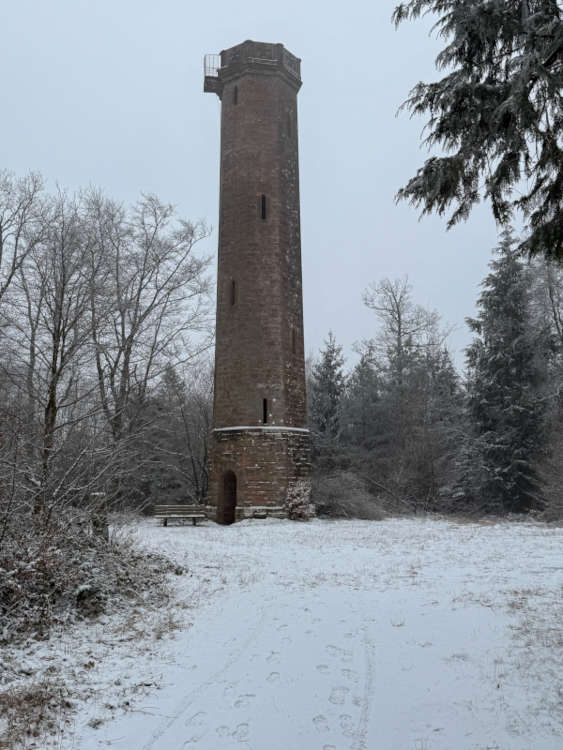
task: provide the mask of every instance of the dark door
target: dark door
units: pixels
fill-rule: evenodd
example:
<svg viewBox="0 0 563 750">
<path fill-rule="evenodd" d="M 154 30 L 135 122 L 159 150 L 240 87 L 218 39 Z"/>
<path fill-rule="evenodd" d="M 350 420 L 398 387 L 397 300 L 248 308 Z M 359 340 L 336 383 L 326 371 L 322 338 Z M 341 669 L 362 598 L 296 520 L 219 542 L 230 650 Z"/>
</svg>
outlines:
<svg viewBox="0 0 563 750">
<path fill-rule="evenodd" d="M 236 514 L 237 490 L 237 482 L 235 473 L 231 471 L 227 471 L 223 476 L 222 496 L 217 519 L 218 523 L 225 524 L 230 524 L 234 523 Z"/>
</svg>

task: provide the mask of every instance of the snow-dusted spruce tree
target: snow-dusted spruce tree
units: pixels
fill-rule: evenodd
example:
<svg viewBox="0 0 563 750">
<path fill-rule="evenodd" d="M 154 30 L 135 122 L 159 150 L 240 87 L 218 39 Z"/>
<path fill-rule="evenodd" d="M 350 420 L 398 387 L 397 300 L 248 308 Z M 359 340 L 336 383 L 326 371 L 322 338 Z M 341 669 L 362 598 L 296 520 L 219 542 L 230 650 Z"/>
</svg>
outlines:
<svg viewBox="0 0 563 750">
<path fill-rule="evenodd" d="M 348 379 L 345 395 L 343 399 L 341 416 L 343 441 L 352 454 L 358 454 L 362 461 L 366 453 L 373 449 L 378 442 L 381 429 L 381 399 L 382 379 L 379 369 L 370 356 L 370 352 L 366 350 L 362 354 L 360 360 L 351 373 Z"/>
<path fill-rule="evenodd" d="M 344 360 L 342 356 L 342 347 L 337 344 L 331 331 L 325 343 L 325 348 L 321 352 L 320 360 L 314 365 L 310 385 L 310 415 L 313 449 L 313 458 L 318 459 L 320 463 L 333 464 L 340 434 L 340 417 L 341 401 L 345 386 L 345 379 L 343 371 Z"/>
<path fill-rule="evenodd" d="M 473 206 L 483 197 L 490 198 L 495 219 L 507 227 L 515 210 L 521 212 L 527 222 L 527 232 L 519 248 L 533 254 L 563 258 L 563 12 L 560 0 L 409 0 L 398 5 L 393 14 L 394 25 L 429 13 L 436 17 L 435 30 L 447 43 L 436 59 L 437 69 L 448 71 L 442 79 L 429 84 L 421 82 L 414 87 L 403 106 L 413 114 L 428 116 L 425 144 L 439 148 L 445 155 L 431 156 L 396 196 L 422 208 L 423 214 L 436 211 L 441 215 L 452 208 L 448 227 L 468 217 Z"/>
<path fill-rule="evenodd" d="M 523 512 L 540 507 L 542 503 L 536 469 L 538 456 L 543 443 L 543 427 L 545 407 L 545 392 L 549 343 L 547 333 L 530 315 L 530 274 L 517 257 L 514 238 L 508 230 L 502 234 L 497 257 L 490 264 L 491 272 L 483 281 L 483 291 L 478 301 L 479 317 L 466 321 L 477 335 L 467 350 L 468 377 L 467 400 L 469 419 L 474 432 L 466 451 L 473 463 L 465 479 L 481 508 L 488 512 Z"/>
</svg>

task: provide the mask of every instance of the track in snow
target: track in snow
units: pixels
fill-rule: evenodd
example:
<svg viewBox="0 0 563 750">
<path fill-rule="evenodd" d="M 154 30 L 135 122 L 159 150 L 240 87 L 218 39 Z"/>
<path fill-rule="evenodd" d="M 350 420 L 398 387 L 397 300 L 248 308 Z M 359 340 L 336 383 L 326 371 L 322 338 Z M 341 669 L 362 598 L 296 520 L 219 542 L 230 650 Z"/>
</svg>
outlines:
<svg viewBox="0 0 563 750">
<path fill-rule="evenodd" d="M 136 664 L 136 672 L 161 683 L 161 689 L 137 702 L 134 710 L 91 730 L 80 716 L 74 746 L 83 750 L 106 747 L 140 750 L 238 750 L 245 747 L 254 750 L 462 750 L 555 750 L 562 746 L 563 656 L 547 638 L 561 613 L 563 531 L 531 524 L 461 525 L 427 519 L 382 522 L 244 523 L 225 529 L 210 524 L 193 530 L 142 526 L 142 540 L 190 566 L 194 576 L 223 576 L 223 588 L 192 613 L 193 627 L 178 631 L 174 639 L 162 642 L 151 658 Z M 544 629 L 545 638 L 529 642 L 521 624 Z"/>
</svg>

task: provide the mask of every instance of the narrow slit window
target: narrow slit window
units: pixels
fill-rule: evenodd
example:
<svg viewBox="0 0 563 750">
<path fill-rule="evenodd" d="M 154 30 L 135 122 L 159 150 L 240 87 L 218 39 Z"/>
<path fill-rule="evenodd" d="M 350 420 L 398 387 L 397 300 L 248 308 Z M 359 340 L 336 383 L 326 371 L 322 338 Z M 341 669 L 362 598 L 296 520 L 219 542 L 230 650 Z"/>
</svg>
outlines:
<svg viewBox="0 0 563 750">
<path fill-rule="evenodd" d="M 268 421 L 268 401 L 265 397 L 263 400 L 263 424 L 266 424 Z"/>
<path fill-rule="evenodd" d="M 267 216 L 267 204 L 266 195 L 262 194 L 260 200 L 260 216 L 262 220 L 266 220 Z"/>
<path fill-rule="evenodd" d="M 232 281 L 231 279 L 230 296 L 230 302 L 231 306 L 234 306 L 236 302 L 236 283 L 234 279 Z"/>
<path fill-rule="evenodd" d="M 236 85 L 234 86 L 233 95 L 233 103 L 235 106 L 238 105 L 238 86 Z"/>
</svg>

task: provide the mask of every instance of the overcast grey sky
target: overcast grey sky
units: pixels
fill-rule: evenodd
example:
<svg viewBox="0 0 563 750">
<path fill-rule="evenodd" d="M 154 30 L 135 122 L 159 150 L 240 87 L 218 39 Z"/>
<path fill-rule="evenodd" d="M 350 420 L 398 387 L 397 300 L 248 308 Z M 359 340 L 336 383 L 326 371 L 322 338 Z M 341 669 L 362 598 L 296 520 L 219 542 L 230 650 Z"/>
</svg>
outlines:
<svg viewBox="0 0 563 750">
<path fill-rule="evenodd" d="M 216 228 L 218 205 L 220 100 L 203 92 L 202 55 L 215 53 L 248 39 L 282 43 L 302 60 L 303 87 L 299 95 L 299 124 L 305 335 L 307 352 L 317 352 L 331 328 L 350 363 L 357 360 L 351 349 L 355 341 L 374 335 L 375 318 L 362 304 L 362 292 L 370 281 L 409 275 L 416 302 L 438 309 L 446 321 L 458 327 L 448 342 L 459 366 L 463 364 L 462 348 L 470 341 L 463 318 L 474 313 L 474 305 L 497 235 L 488 207 L 481 206 L 464 225 L 446 233 L 445 220 L 435 216 L 418 221 L 417 212 L 407 205 L 394 205 L 394 194 L 422 162 L 426 152 L 420 149 L 421 120 L 410 120 L 406 113 L 396 117 L 397 108 L 417 81 L 435 79 L 434 58 L 441 45 L 428 34 L 430 22 L 403 25 L 397 32 L 390 22 L 394 0 L 350 0 L 343 2 L 244 0 L 16 0 L 0 0 L 2 102 L 0 166 L 22 174 L 31 169 L 42 172 L 52 188 L 56 182 L 71 190 L 93 184 L 120 201 L 134 201 L 140 192 L 154 192 L 163 200 L 174 203 L 187 218 L 204 218 Z M 216 231 L 205 248 L 216 254 Z"/>
</svg>

